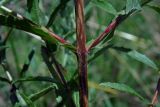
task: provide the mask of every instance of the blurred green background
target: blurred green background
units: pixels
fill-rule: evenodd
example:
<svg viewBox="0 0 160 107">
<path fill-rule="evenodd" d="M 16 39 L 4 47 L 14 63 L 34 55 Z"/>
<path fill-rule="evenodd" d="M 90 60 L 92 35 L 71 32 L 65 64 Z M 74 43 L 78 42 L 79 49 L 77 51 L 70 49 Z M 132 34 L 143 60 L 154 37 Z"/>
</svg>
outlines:
<svg viewBox="0 0 160 107">
<path fill-rule="evenodd" d="M 89 88 L 89 101 L 90 107 L 145 107 L 146 105 L 143 101 L 132 95 L 120 92 L 113 94 L 112 92 L 97 88 L 97 84 L 104 82 L 118 82 L 127 84 L 141 94 L 145 98 L 151 101 L 154 93 L 159 76 L 159 72 L 151 68 L 144 64 L 133 59 L 126 54 L 122 52 L 113 49 L 109 49 L 105 51 L 92 62 L 88 65 Z M 134 49 L 144 54 L 154 61 L 160 67 L 160 14 L 146 6 L 143 7 L 141 12 L 138 12 L 130 17 L 118 27 L 112 40 L 107 44 L 113 44 L 116 46 Z M 22 31 L 14 29 L 11 34 L 7 43 L 7 59 L 11 73 L 15 81 L 18 77 L 18 74 L 23 65 L 26 61 L 29 53 L 34 47 L 35 51 L 35 54 L 31 62 L 29 69 L 26 74 L 26 76 L 46 76 L 50 75 L 50 74 L 41 56 L 40 52 L 40 48 L 43 43 L 32 37 Z M 27 4 L 26 0 L 8 0 L 4 5 L 10 9 L 21 14 L 26 17 L 37 23 L 45 26 L 47 23 L 52 12 L 56 7 L 59 4 L 60 0 L 39 0 L 39 7 L 33 9 L 30 15 L 27 11 Z M 107 26 L 111 22 L 114 17 L 114 15 L 107 12 L 97 7 L 89 1 L 86 1 L 85 13 L 86 23 L 85 29 L 87 36 L 87 41 L 88 43 L 99 35 Z M 65 37 L 69 40 L 74 44 L 76 39 L 75 32 L 75 24 L 74 5 L 73 0 L 71 0 L 63 10 L 60 10 L 51 28 L 55 33 L 63 37 Z M 76 71 L 77 64 L 76 63 L 76 57 L 70 52 L 61 47 L 58 47 L 58 51 L 56 52 L 56 56 L 61 64 L 66 67 L 68 72 L 72 74 Z M 27 95 L 29 95 L 47 86 L 50 83 L 42 82 L 25 82 L 20 90 Z M 53 90 L 35 102 L 38 107 L 53 107 L 56 103 L 56 96 Z M 6 83 L 0 82 L 0 107 L 11 107 L 11 103 L 9 99 L 9 87 Z M 125 6 L 126 0 L 107 0 L 114 6 L 117 11 L 119 11 Z M 3 39 L 5 35 L 9 28 L 0 26 L 0 35 Z M 0 65 L 0 75 L 6 78 L 6 75 Z M 154 2 L 160 5 L 160 3 L 158 0 Z"/>
</svg>

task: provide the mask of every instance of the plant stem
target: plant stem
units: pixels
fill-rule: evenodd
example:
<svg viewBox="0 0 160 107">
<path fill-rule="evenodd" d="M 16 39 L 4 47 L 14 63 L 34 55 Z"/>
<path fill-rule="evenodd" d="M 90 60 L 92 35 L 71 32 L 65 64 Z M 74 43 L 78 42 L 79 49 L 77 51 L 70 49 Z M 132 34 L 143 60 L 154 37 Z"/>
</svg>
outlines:
<svg viewBox="0 0 160 107">
<path fill-rule="evenodd" d="M 120 15 L 114 20 L 113 20 L 105 30 L 106 31 L 102 32 L 103 33 L 99 35 L 92 43 L 88 48 L 87 51 L 90 51 L 93 47 L 97 46 L 101 41 L 102 43 L 102 39 L 103 41 L 107 35 L 108 36 L 109 33 L 113 30 L 115 30 L 116 26 L 117 28 L 119 24 L 127 18 L 130 14 L 126 14 L 128 15 Z"/>
<path fill-rule="evenodd" d="M 76 25 L 77 41 L 77 50 L 78 64 L 79 78 L 79 82 L 80 88 L 79 86 L 80 98 L 80 107 L 88 107 L 88 90 L 87 73 L 87 53 L 85 44 L 86 42 L 86 37 L 84 27 L 84 10 L 83 12 L 84 6 L 84 1 L 82 0 L 75 0 L 75 7 L 76 21 Z"/>
<path fill-rule="evenodd" d="M 82 54 L 78 54 L 78 60 L 79 74 L 79 82 L 80 88 L 79 86 L 80 98 L 80 107 L 88 107 L 88 83 L 87 80 L 88 82 L 87 77 L 88 79 L 87 74 L 87 62 L 86 58 L 87 60 L 87 56 L 88 55 L 84 54 L 80 53 Z"/>
</svg>

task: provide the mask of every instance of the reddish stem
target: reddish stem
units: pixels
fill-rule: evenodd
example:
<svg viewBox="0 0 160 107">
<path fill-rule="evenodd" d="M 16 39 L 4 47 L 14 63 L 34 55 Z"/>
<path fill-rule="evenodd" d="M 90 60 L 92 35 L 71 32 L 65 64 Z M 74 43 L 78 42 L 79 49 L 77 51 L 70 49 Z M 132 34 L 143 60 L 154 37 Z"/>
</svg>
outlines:
<svg viewBox="0 0 160 107">
<path fill-rule="evenodd" d="M 108 34 L 118 26 L 125 18 L 126 16 L 127 18 L 127 14 L 125 17 L 121 15 L 119 16 L 115 19 L 115 20 L 111 22 L 109 26 L 105 29 L 105 31 L 96 38 L 89 47 L 88 46 L 87 53 L 90 49 L 91 51 L 91 48 L 95 47 L 97 45 L 107 36 L 108 36 Z"/>
<path fill-rule="evenodd" d="M 57 40 L 63 44 L 68 44 L 68 42 L 66 40 L 59 36 L 48 30 L 51 36 L 52 36 Z"/>
<path fill-rule="evenodd" d="M 86 37 L 84 27 L 84 10 L 83 12 L 84 6 L 84 1 L 82 0 L 75 0 L 75 5 L 76 21 L 76 30 L 77 36 L 76 34 L 77 38 L 77 52 L 78 62 L 79 78 L 79 82 L 80 88 L 79 86 L 80 98 L 80 107 L 88 107 L 88 90 L 87 73 L 87 53 L 85 44 L 86 42 Z"/>
</svg>

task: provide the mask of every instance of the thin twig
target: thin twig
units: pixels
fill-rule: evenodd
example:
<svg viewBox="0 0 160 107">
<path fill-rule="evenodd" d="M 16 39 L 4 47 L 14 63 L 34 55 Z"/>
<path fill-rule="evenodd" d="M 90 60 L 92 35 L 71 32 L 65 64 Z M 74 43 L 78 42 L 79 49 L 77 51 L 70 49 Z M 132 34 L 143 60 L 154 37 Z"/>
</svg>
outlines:
<svg viewBox="0 0 160 107">
<path fill-rule="evenodd" d="M 113 30 L 115 30 L 116 26 L 117 28 L 119 24 L 127 18 L 129 14 L 127 15 L 119 15 L 116 19 L 111 22 L 109 26 L 105 29 L 105 31 L 96 38 L 91 44 L 88 48 L 87 51 L 90 52 L 88 51 L 92 49 L 91 48 L 95 47 L 97 45 L 107 36 L 108 36 L 109 33 Z"/>
</svg>

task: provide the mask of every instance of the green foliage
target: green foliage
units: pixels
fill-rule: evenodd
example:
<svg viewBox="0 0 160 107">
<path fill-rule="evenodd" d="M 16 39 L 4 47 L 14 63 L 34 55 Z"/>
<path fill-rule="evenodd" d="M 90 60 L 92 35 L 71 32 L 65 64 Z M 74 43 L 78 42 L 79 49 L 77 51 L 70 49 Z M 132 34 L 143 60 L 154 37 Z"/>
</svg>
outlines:
<svg viewBox="0 0 160 107">
<path fill-rule="evenodd" d="M 79 82 L 79 78 L 80 74 L 78 69 L 81 59 L 77 59 L 80 53 L 77 53 L 77 46 L 75 18 L 76 16 L 74 12 L 72 0 L 25 0 L 27 2 L 15 0 L 2 0 L 0 3 L 0 82 L 1 92 L 7 100 L 4 101 L 8 107 L 46 107 L 50 106 L 57 107 L 80 107 Z M 110 0 L 86 0 L 84 8 L 85 12 L 85 30 L 87 37 L 87 51 L 88 75 L 89 97 L 89 105 L 92 107 L 116 107 L 121 106 L 125 107 L 146 106 L 146 101 L 151 99 L 154 93 L 154 84 L 159 76 L 157 72 L 153 72 L 159 70 L 160 57 L 159 48 L 159 40 L 156 34 L 160 31 L 156 31 L 160 24 L 159 17 L 153 14 L 146 16 L 144 15 L 149 11 L 142 7 L 146 5 L 159 13 L 160 13 L 159 3 L 155 5 L 149 4 L 152 0 L 128 0 L 124 1 Z M 105 37 L 89 51 L 88 48 L 99 36 L 97 35 L 102 35 Z M 119 91 L 129 93 L 118 97 Z M 108 82 L 100 83 L 103 81 L 107 81 Z M 143 13 L 139 12 L 143 9 Z M 132 98 L 129 94 L 133 94 Z M 10 99 L 11 103 L 7 103 Z M 135 61 L 130 58 L 132 58 L 138 61 Z M 156 3 L 154 0 L 152 3 Z M 83 65 L 87 65 L 84 62 Z M 122 83 L 128 83 L 126 85 Z"/>
<path fill-rule="evenodd" d="M 31 0 L 33 1 L 28 0 L 28 11 L 30 12 L 31 18 L 33 21 L 39 24 L 40 22 L 40 18 L 38 17 L 42 16 L 40 14 L 39 1 L 40 0 Z"/>
<path fill-rule="evenodd" d="M 27 0 L 27 7 L 29 12 L 31 12 L 33 5 L 34 0 Z"/>
<path fill-rule="evenodd" d="M 140 10 L 141 8 L 139 0 L 127 0 L 126 7 L 126 14 L 127 14 L 131 12 L 136 10 Z"/>
<path fill-rule="evenodd" d="M 146 5 L 151 8 L 160 14 L 160 5 Z"/>
<path fill-rule="evenodd" d="M 24 106 L 31 107 L 36 107 L 35 104 L 24 94 L 22 93 L 20 94 L 22 98 L 20 99 L 22 100 L 19 99 L 20 102 L 22 107 Z M 25 101 L 26 105 L 22 105 L 23 99 Z"/>
<path fill-rule="evenodd" d="M 122 47 L 113 47 L 111 48 L 115 49 L 119 51 L 126 52 L 128 55 L 129 56 L 134 59 L 147 65 L 151 67 L 156 70 L 158 70 L 158 68 L 156 64 L 153 62 L 155 61 L 153 61 L 145 55 L 138 52 L 134 50 Z"/>
<path fill-rule="evenodd" d="M 117 13 L 116 9 L 111 5 L 112 4 L 105 0 L 92 0 L 92 3 L 96 6 L 107 12 L 111 14 L 116 15 Z"/>
<path fill-rule="evenodd" d="M 158 70 L 158 68 L 154 62 L 144 55 L 134 50 L 129 52 L 128 51 L 128 55 L 133 58 L 151 67 L 155 69 L 156 70 Z"/>
<path fill-rule="evenodd" d="M 40 91 L 36 93 L 29 96 L 29 98 L 32 100 L 30 101 L 35 101 L 39 99 L 41 97 L 42 97 L 50 91 L 55 88 L 55 85 L 51 85 L 51 86 L 46 87 L 48 88 L 43 89 Z"/>
<path fill-rule="evenodd" d="M 132 94 L 138 97 L 143 100 L 145 99 L 132 88 L 124 84 L 118 83 L 114 83 L 108 82 L 106 83 L 102 83 L 99 85 L 106 87 L 106 88 L 110 88 L 114 89 L 125 92 Z"/>
</svg>

